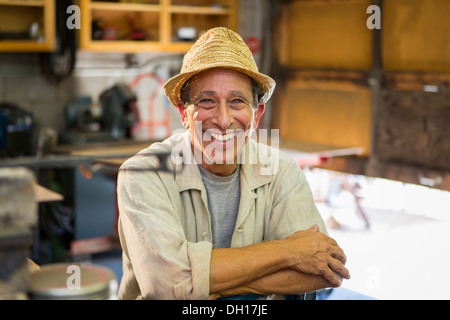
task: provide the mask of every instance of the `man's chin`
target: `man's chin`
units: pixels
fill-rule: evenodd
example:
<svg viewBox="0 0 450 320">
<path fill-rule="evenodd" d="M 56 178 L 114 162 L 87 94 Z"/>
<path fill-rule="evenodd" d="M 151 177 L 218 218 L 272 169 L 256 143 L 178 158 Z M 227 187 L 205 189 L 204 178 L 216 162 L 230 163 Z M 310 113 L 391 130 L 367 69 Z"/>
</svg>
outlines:
<svg viewBox="0 0 450 320">
<path fill-rule="evenodd" d="M 203 160 L 206 164 L 210 165 L 214 164 L 218 165 L 225 164 L 237 164 L 237 158 L 234 154 L 230 155 L 218 155 L 212 154 L 214 155 L 209 155 L 204 153 L 203 156 Z"/>
</svg>

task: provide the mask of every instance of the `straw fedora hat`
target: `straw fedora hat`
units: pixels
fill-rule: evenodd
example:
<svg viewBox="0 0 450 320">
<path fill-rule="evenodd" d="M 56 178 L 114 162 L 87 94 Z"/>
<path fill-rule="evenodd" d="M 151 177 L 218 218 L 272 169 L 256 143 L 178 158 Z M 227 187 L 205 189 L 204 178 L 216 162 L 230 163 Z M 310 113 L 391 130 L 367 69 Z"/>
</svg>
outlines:
<svg viewBox="0 0 450 320">
<path fill-rule="evenodd" d="M 182 87 L 188 79 L 197 74 L 208 69 L 217 68 L 227 68 L 236 70 L 246 74 L 255 80 L 264 92 L 261 102 L 267 102 L 273 93 L 276 84 L 274 80 L 268 76 L 260 73 L 250 50 L 243 40 L 240 35 L 224 27 L 219 27 L 211 29 L 201 36 L 184 57 L 180 74 L 170 79 L 165 83 L 164 88 L 165 93 L 171 103 L 175 106 L 180 99 L 180 91 Z"/>
</svg>

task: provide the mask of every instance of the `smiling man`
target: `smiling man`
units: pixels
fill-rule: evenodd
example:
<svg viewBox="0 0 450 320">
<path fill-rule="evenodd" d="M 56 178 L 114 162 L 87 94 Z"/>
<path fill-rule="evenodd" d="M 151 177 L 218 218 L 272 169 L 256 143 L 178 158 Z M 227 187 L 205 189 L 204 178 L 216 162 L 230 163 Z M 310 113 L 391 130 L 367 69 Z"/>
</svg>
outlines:
<svg viewBox="0 0 450 320">
<path fill-rule="evenodd" d="M 224 27 L 210 30 L 198 40 L 185 56 L 180 74 L 168 80 L 164 88 L 171 103 L 178 108 L 186 132 L 175 134 L 163 142 L 154 144 L 123 164 L 118 178 L 119 233 L 123 251 L 123 276 L 119 293 L 120 299 L 208 299 L 238 297 L 248 298 L 301 297 L 303 293 L 340 285 L 343 277 L 349 279 L 349 271 L 345 268 L 346 256 L 334 240 L 327 236 L 324 224 L 314 204 L 310 189 L 302 172 L 294 161 L 279 151 L 249 139 L 258 124 L 276 84 L 269 76 L 259 73 L 250 51 L 240 36 Z M 142 156 L 149 152 L 172 152 L 173 159 L 181 159 L 184 168 L 176 173 L 140 171 L 153 165 L 152 159 Z M 277 160 L 276 170 L 266 170 L 273 154 Z"/>
<path fill-rule="evenodd" d="M 243 146 L 253 131 L 257 127 L 265 107 L 264 103 L 259 103 L 253 92 L 258 96 L 259 89 L 252 89 L 253 82 L 249 76 L 231 69 L 219 68 L 214 68 L 202 72 L 192 77 L 182 88 L 182 100 L 177 102 L 183 124 L 190 132 L 193 147 L 197 150 L 194 154 L 203 156 L 196 159 L 203 168 L 219 176 L 228 176 L 236 171 Z"/>
</svg>

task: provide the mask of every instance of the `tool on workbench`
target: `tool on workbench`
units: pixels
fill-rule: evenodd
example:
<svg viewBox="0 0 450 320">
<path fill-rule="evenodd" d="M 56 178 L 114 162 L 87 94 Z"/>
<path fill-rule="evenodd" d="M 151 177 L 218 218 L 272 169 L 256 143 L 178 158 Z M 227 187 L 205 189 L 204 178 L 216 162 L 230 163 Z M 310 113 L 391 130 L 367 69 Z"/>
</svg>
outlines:
<svg viewBox="0 0 450 320">
<path fill-rule="evenodd" d="M 109 141 L 113 141 L 131 137 L 131 132 L 134 125 L 139 122 L 139 113 L 136 104 L 136 96 L 126 84 L 119 83 L 106 90 L 100 95 L 98 104 L 94 103 L 90 97 L 79 97 L 73 102 L 65 106 L 65 112 L 66 130 L 59 134 L 59 139 L 61 143 L 80 144 L 88 142 Z"/>
</svg>

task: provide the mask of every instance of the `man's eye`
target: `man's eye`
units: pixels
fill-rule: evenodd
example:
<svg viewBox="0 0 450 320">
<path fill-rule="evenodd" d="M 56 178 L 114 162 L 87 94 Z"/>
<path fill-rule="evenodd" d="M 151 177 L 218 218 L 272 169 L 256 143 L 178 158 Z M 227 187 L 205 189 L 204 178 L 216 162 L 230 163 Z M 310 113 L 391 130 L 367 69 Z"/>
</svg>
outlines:
<svg viewBox="0 0 450 320">
<path fill-rule="evenodd" d="M 240 109 L 246 107 L 247 103 L 244 100 L 240 99 L 234 99 L 231 101 L 231 105 L 233 108 Z"/>
<path fill-rule="evenodd" d="M 199 107 L 207 109 L 213 108 L 215 105 L 214 101 L 211 99 L 203 99 L 199 101 L 198 104 Z"/>
</svg>

